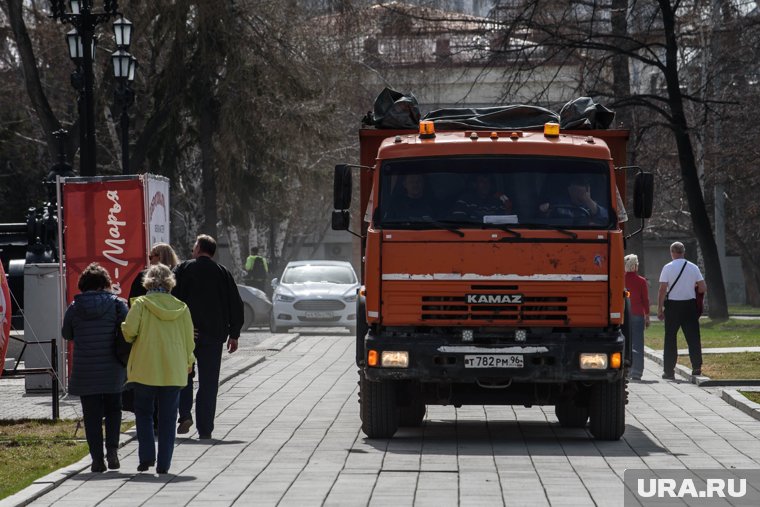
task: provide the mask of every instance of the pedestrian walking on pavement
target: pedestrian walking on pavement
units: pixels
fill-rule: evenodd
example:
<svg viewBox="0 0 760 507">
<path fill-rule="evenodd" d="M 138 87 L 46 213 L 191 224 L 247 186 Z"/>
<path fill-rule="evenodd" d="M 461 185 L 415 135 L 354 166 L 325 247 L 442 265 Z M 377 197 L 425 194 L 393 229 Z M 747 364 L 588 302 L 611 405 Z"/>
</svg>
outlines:
<svg viewBox="0 0 760 507">
<path fill-rule="evenodd" d="M 164 243 L 156 243 L 151 247 L 148 257 L 150 266 L 137 275 L 131 286 L 129 295 L 128 302 L 135 298 L 146 294 L 147 292 L 143 285 L 143 280 L 148 268 L 153 265 L 159 264 L 163 264 L 167 266 L 172 270 L 179 264 L 179 259 L 172 247 L 168 244 Z"/>
<path fill-rule="evenodd" d="M 137 471 L 145 471 L 155 464 L 157 473 L 164 474 L 169 470 L 173 453 L 180 391 L 187 384 L 187 375 L 194 361 L 193 324 L 187 305 L 170 294 L 175 284 L 175 277 L 169 268 L 161 263 L 149 268 L 144 277 L 143 285 L 148 293 L 135 299 L 122 326 L 124 338 L 133 344 L 127 368 L 129 385 L 134 388 L 134 407 L 137 428 L 139 465 Z M 156 398 L 158 402 L 158 449 L 157 458 L 154 440 L 153 414 Z"/>
<path fill-rule="evenodd" d="M 80 292 L 65 312 L 62 329 L 62 335 L 64 339 L 73 341 L 73 363 L 69 385 L 69 393 L 80 397 L 86 437 L 92 461 L 91 472 L 105 472 L 104 453 L 103 422 L 105 418 L 105 440 L 106 458 L 109 469 L 120 469 L 118 454 L 121 418 L 121 393 L 125 380 L 125 369 L 117 357 L 116 340 L 122 338 L 116 334 L 118 327 L 127 314 L 127 303 L 110 292 L 112 283 L 108 270 L 96 263 L 90 263 L 81 274 L 78 280 L 78 288 Z"/>
<path fill-rule="evenodd" d="M 696 292 L 704 294 L 707 289 L 704 279 L 698 267 L 685 259 L 685 246 L 680 242 L 674 242 L 670 248 L 670 253 L 673 260 L 664 266 L 659 279 L 660 283 L 658 298 L 658 320 L 665 320 L 665 329 L 663 359 L 664 370 L 662 378 L 672 380 L 677 360 L 677 334 L 680 327 L 683 331 L 687 342 L 692 369 L 692 375 L 701 375 L 702 359 L 700 330 L 697 309 Z"/>
<path fill-rule="evenodd" d="M 159 263 L 167 266 L 172 270 L 179 264 L 179 260 L 174 250 L 169 244 L 163 243 L 156 243 L 151 248 L 148 255 L 149 267 L 139 273 L 135 278 L 131 286 L 127 301 L 130 305 L 132 300 L 140 296 L 146 295 L 147 291 L 143 285 L 145 275 L 150 267 Z M 132 389 L 125 389 L 122 395 L 122 407 L 124 411 L 134 412 L 134 394 Z M 154 412 L 154 428 L 157 432 L 158 426 L 158 402 L 156 399 L 156 404 Z"/>
<path fill-rule="evenodd" d="M 195 330 L 195 351 L 199 380 L 195 411 L 197 428 L 200 439 L 211 439 L 213 430 L 221 363 L 222 350 L 226 340 L 228 353 L 236 352 L 243 321 L 243 304 L 233 277 L 226 268 L 212 259 L 216 251 L 216 241 L 210 236 L 202 234 L 198 236 L 193 248 L 193 259 L 180 264 L 176 269 L 177 284 L 173 293 L 189 306 Z M 194 373 L 192 371 L 181 394 L 178 433 L 188 433 L 193 421 L 191 413 L 193 398 L 193 381 Z"/>
<path fill-rule="evenodd" d="M 644 368 L 644 330 L 650 326 L 648 287 L 646 279 L 638 274 L 638 258 L 635 254 L 625 255 L 625 285 L 630 294 L 630 313 L 631 323 L 630 328 L 632 344 L 632 364 L 630 375 L 631 380 L 641 380 Z"/>
</svg>

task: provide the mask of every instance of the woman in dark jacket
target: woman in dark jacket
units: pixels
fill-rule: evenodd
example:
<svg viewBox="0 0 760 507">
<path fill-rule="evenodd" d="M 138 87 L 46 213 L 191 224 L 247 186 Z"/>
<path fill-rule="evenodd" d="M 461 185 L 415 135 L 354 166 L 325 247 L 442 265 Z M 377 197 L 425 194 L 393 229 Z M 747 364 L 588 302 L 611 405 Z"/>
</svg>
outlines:
<svg viewBox="0 0 760 507">
<path fill-rule="evenodd" d="M 91 263 L 80 275 L 78 285 L 80 292 L 66 311 L 61 335 L 68 340 L 73 340 L 73 363 L 69 387 L 69 393 L 80 396 L 86 436 L 92 461 L 91 472 L 103 472 L 107 469 L 104 462 L 102 421 L 105 417 L 105 439 L 106 457 L 109 469 L 120 468 L 117 452 L 119 441 L 121 417 L 121 392 L 126 379 L 126 373 L 116 354 L 116 331 L 128 312 L 126 303 L 110 292 L 111 280 L 108 271 L 96 263 Z"/>
</svg>

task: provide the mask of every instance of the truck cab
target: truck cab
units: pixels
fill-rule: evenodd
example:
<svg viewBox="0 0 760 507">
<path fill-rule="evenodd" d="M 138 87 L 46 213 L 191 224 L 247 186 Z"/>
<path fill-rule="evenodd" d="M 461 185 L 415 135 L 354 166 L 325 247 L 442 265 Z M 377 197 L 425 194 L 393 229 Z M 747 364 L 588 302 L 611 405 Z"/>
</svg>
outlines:
<svg viewBox="0 0 760 507">
<path fill-rule="evenodd" d="M 473 130 L 435 131 L 435 125 L 422 123 L 418 132 L 363 129 L 361 136 L 361 226 L 362 288 L 357 303 L 356 363 L 359 368 L 362 430 L 370 437 L 390 438 L 400 426 L 418 426 L 424 418 L 426 405 L 504 404 L 521 405 L 554 405 L 560 424 L 570 427 L 588 426 L 597 439 L 618 440 L 625 430 L 626 368 L 631 356 L 625 330 L 627 307 L 623 264 L 625 171 L 615 169 L 625 158 L 626 131 L 561 132 L 552 123 L 544 130 Z M 334 228 L 347 228 L 351 167 L 339 165 L 336 169 Z M 636 210 L 652 206 L 650 177 L 637 185 Z"/>
</svg>

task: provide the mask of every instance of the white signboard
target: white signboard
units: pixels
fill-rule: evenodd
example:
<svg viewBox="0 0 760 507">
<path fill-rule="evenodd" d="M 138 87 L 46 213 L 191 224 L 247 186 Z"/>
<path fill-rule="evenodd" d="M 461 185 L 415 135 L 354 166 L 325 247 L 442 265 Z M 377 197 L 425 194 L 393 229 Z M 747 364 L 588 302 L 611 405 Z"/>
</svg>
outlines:
<svg viewBox="0 0 760 507">
<path fill-rule="evenodd" d="M 147 228 L 148 248 L 160 242 L 170 244 L 170 217 L 169 194 L 169 180 L 161 176 L 146 174 L 146 220 Z"/>
</svg>

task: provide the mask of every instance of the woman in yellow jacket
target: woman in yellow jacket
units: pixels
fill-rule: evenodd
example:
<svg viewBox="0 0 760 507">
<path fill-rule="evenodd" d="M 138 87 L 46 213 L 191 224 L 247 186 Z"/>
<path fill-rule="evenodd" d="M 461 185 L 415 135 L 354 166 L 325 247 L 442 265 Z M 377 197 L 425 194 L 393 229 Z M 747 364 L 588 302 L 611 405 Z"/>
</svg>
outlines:
<svg viewBox="0 0 760 507">
<path fill-rule="evenodd" d="M 158 450 L 156 471 L 160 474 L 168 473 L 173 453 L 180 391 L 187 383 L 187 376 L 195 360 L 194 355 L 193 325 L 188 307 L 169 293 L 176 283 L 172 271 L 162 263 L 150 267 L 145 274 L 143 282 L 147 294 L 134 299 L 126 319 L 122 324 L 123 335 L 127 342 L 133 343 L 127 367 L 127 384 L 134 388 L 134 405 L 137 427 L 139 465 L 137 471 L 146 471 L 156 463 L 153 423 L 154 400 L 158 399 Z"/>
</svg>

